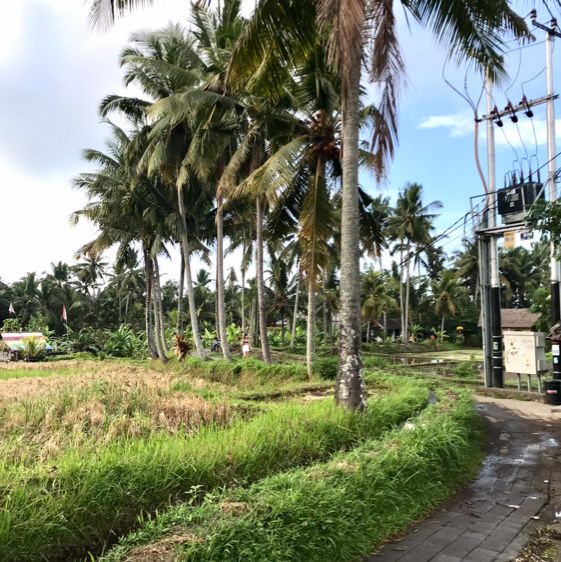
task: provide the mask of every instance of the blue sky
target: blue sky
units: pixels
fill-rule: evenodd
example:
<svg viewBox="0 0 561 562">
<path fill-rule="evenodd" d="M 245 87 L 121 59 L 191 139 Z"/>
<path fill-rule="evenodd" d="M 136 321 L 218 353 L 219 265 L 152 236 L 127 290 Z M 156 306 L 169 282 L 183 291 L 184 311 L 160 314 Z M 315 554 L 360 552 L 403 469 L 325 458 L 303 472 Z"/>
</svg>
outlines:
<svg viewBox="0 0 561 562">
<path fill-rule="evenodd" d="M 122 21 L 109 33 L 99 34 L 87 28 L 87 8 L 77 0 L 21 0 L 4 6 L 0 29 L 3 40 L 0 46 L 0 176 L 2 231 L 10 240 L 0 259 L 0 278 L 11 283 L 28 272 L 49 270 L 51 262 L 62 260 L 72 263 L 75 250 L 94 235 L 94 229 L 88 224 L 69 227 L 68 214 L 84 205 L 84 197 L 70 188 L 71 178 L 88 167 L 81 161 L 80 152 L 85 147 L 101 148 L 108 130 L 98 122 L 97 107 L 100 99 L 108 93 L 123 93 L 122 73 L 117 63 L 118 55 L 133 30 L 163 27 L 169 21 L 186 21 L 189 3 L 185 0 L 161 0 L 151 9 L 143 10 Z M 431 35 L 413 26 L 409 31 L 400 14 L 399 33 L 406 65 L 407 86 L 402 92 L 399 112 L 400 142 L 397 154 L 381 192 L 394 197 L 407 181 L 424 185 L 426 202 L 439 200 L 445 205 L 437 222 L 437 231 L 444 229 L 469 210 L 469 196 L 482 193 L 473 158 L 473 122 L 468 105 L 444 83 L 441 74 L 446 51 L 434 45 Z M 512 78 L 517 77 L 508 93 L 515 104 L 521 97 L 520 83 L 538 73 L 544 67 L 545 47 L 539 44 L 527 49 L 510 53 L 507 59 Z M 497 130 L 497 176 L 501 185 L 504 172 L 513 167 L 514 153 L 505 140 L 503 132 Z M 540 161 L 545 162 L 545 112 L 544 108 L 534 110 Z M 522 116 L 519 123 L 520 132 L 530 154 L 534 152 L 534 138 L 530 122 Z M 516 128 L 506 119 L 504 133 L 521 156 L 524 152 Z M 463 89 L 465 71 L 448 65 L 447 76 L 457 88 Z M 545 94 L 544 74 L 526 86 L 530 98 Z M 474 98 L 479 95 L 481 80 L 469 74 L 469 91 Z M 178 266 L 175 260 L 162 264 L 163 272 L 174 278 Z M 498 107 L 505 106 L 508 82 L 495 94 Z M 460 243 L 458 230 L 444 245 L 448 253 Z M 378 190 L 373 179 L 362 175 L 363 187 L 372 192 Z M 485 138 L 483 133 L 480 140 L 482 158 L 485 163 Z M 554 56 L 556 66 L 560 63 L 558 50 Z M 537 40 L 543 39 L 543 33 L 536 32 Z M 246 8 L 253 6 L 253 0 L 248 0 Z"/>
</svg>

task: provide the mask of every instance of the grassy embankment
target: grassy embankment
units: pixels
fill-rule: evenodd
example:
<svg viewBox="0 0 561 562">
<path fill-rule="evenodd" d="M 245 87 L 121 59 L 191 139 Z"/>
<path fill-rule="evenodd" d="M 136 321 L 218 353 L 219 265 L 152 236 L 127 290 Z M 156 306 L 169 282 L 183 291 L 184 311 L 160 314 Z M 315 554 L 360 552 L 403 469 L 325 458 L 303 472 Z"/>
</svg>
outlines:
<svg viewBox="0 0 561 562">
<path fill-rule="evenodd" d="M 268 477 L 252 486 L 207 496 L 201 507 L 183 503 L 145 523 L 142 529 L 132 534 L 100 560 L 107 562 L 165 560 L 199 562 L 221 561 L 272 562 L 336 560 L 340 562 L 357 560 L 390 536 L 405 529 L 411 522 L 429 511 L 475 472 L 481 459 L 477 418 L 468 395 L 447 393 L 439 404 L 431 406 L 403 429 L 397 429 L 379 439 L 369 440 L 350 452 L 336 454 L 330 461 Z"/>
<path fill-rule="evenodd" d="M 98 550 L 110 540 L 137 525 L 138 519 L 180 500 L 200 502 L 205 494 L 233 486 L 245 485 L 285 470 L 328 459 L 332 454 L 355 447 L 384 433 L 423 409 L 427 402 L 427 385 L 386 376 L 370 384 L 376 389 L 367 414 L 362 416 L 335 408 L 331 399 L 301 400 L 252 404 L 238 399 L 242 392 L 272 392 L 272 386 L 291 389 L 308 384 L 299 366 L 281 367 L 223 365 L 218 362 L 198 368 L 191 364 L 185 373 L 182 367 L 162 373 L 140 368 L 127 368 L 119 364 L 109 365 L 100 380 L 94 373 L 68 379 L 68 386 L 53 385 L 39 397 L 0 401 L 0 485 L 3 491 L 0 512 L 0 559 L 7 562 L 18 560 L 70 560 Z"/>
</svg>

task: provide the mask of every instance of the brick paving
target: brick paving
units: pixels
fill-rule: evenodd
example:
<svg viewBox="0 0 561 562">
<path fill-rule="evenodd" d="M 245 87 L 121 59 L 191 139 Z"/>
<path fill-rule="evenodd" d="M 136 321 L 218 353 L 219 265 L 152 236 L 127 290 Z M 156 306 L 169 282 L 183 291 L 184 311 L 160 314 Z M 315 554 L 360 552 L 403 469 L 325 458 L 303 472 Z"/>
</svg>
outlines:
<svg viewBox="0 0 561 562">
<path fill-rule="evenodd" d="M 367 558 L 363 562 L 512 562 L 527 542 L 532 531 L 554 512 L 555 488 L 561 489 L 561 411 L 544 404 L 480 397 L 477 406 L 488 430 L 489 442 L 488 454 L 477 479 L 431 516 L 410 530 L 406 535 L 387 544 L 378 552 Z"/>
</svg>

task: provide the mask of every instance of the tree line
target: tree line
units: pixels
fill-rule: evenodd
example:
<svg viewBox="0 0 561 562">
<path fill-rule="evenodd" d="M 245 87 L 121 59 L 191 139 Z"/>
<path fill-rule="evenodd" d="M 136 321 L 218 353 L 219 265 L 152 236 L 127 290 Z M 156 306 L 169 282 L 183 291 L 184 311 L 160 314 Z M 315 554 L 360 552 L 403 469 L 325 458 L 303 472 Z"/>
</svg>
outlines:
<svg viewBox="0 0 561 562">
<path fill-rule="evenodd" d="M 82 255 L 99 256 L 105 247 L 118 245 L 120 254 L 139 246 L 146 281 L 145 324 L 151 352 L 162 357 L 163 314 L 158 261 L 170 240 L 180 245 L 184 263 L 179 285 L 185 287 L 193 340 L 198 354 L 205 356 L 195 304 L 191 258 L 194 253 L 204 255 L 212 244 L 216 283 L 216 323 L 225 359 L 231 358 L 227 335 L 224 263 L 226 240 L 239 246 L 244 256 L 255 255 L 258 330 L 265 362 L 270 362 L 264 256 L 270 233 L 283 248 L 292 237 L 301 286 L 307 291 L 308 363 L 312 354 L 317 294 L 338 267 L 339 290 L 338 313 L 340 363 L 336 386 L 336 402 L 358 410 L 365 407 L 365 393 L 361 375 L 361 340 L 360 257 L 364 210 L 369 206 L 359 187 L 359 168 L 371 169 L 378 180 L 382 179 L 397 145 L 397 107 L 404 66 L 397 39 L 394 3 L 383 0 L 342 2 L 331 0 L 260 0 L 249 21 L 240 16 L 240 0 L 223 0 L 214 10 L 204 1 L 191 3 L 191 27 L 174 26 L 160 32 L 136 34 L 120 58 L 127 84 L 135 83 L 144 93 L 143 99 L 110 95 L 101 102 L 100 114 L 125 124 L 112 124 L 112 139 L 106 151 L 87 150 L 85 156 L 99 167 L 76 178 L 75 185 L 90 195 L 90 205 L 76 213 L 77 221 L 84 216 L 98 224 L 100 236 L 80 251 Z M 468 61 L 496 77 L 505 74 L 501 54 L 505 34 L 530 38 L 525 22 L 511 8 L 507 0 L 489 3 L 458 0 L 450 10 L 446 3 L 427 0 L 401 2 L 413 20 L 432 31 L 458 62 Z M 400 234 L 400 264 L 407 263 L 400 285 L 401 323 L 406 341 L 410 322 L 412 267 L 408 257 L 415 235 L 405 229 Z M 90 0 L 92 24 L 102 27 L 146 0 Z M 368 103 L 360 80 L 364 70 L 377 86 L 376 104 Z"/>
</svg>

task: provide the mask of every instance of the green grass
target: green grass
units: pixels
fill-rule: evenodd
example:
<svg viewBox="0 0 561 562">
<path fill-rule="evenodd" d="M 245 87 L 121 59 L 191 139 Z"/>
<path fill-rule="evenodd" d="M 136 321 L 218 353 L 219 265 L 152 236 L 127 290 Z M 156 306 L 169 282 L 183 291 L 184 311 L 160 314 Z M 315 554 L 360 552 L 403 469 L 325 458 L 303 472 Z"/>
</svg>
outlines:
<svg viewBox="0 0 561 562">
<path fill-rule="evenodd" d="M 140 557 L 145 543 L 154 554 L 165 552 L 169 559 L 192 562 L 236 560 L 247 562 L 322 562 L 326 560 L 349 561 L 358 560 L 390 536 L 403 530 L 414 520 L 431 510 L 465 480 L 473 476 L 481 459 L 478 422 L 467 394 L 446 397 L 443 403 L 430 407 L 416 419 L 412 429 L 394 431 L 380 440 L 370 440 L 348 453 L 338 454 L 328 462 L 290 471 L 265 479 L 250 487 L 208 496 L 202 506 L 194 507 L 187 503 L 172 508 L 162 515 L 146 523 L 142 529 L 130 536 L 101 560 L 105 562 L 124 561 L 133 548 Z"/>
<path fill-rule="evenodd" d="M 191 438 L 182 431 L 153 433 L 149 438 L 122 438 L 96 449 L 76 447 L 60 454 L 51 462 L 41 462 L 29 467 L 8 463 L 0 464 L 0 485 L 2 492 L 0 510 L 0 559 L 5 562 L 20 560 L 66 560 L 86 554 L 87 550 L 98 551 L 112 536 L 130 529 L 140 515 L 154 512 L 182 498 L 200 499 L 203 494 L 227 486 L 246 484 L 290 468 L 326 459 L 335 452 L 352 448 L 384 432 L 422 409 L 427 403 L 427 385 L 385 377 L 381 382 L 385 389 L 393 385 L 394 393 L 372 400 L 367 415 L 360 415 L 334 407 L 332 399 L 303 403 L 287 403 L 271 404 L 264 413 L 225 429 L 204 426 Z"/>
<path fill-rule="evenodd" d="M 39 367 L 35 369 L 26 369 L 4 368 L 0 368 L 0 380 L 4 380 L 18 378 L 40 377 L 63 376 L 69 376 L 77 374 L 82 371 L 78 368 L 71 368 L 65 367 L 54 369 L 47 369 Z"/>
</svg>

